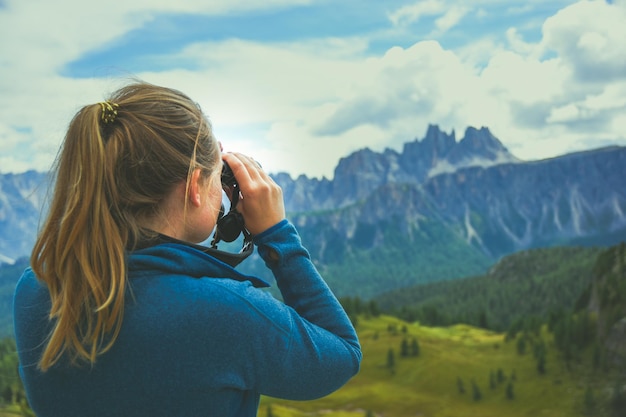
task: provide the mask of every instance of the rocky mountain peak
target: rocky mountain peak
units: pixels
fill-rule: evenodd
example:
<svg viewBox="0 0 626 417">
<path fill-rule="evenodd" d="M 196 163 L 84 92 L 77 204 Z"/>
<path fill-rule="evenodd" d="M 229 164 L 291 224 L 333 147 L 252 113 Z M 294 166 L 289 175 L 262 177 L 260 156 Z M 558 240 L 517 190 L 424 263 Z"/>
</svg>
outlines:
<svg viewBox="0 0 626 417">
<path fill-rule="evenodd" d="M 381 185 L 392 182 L 421 184 L 429 178 L 442 173 L 454 172 L 459 169 L 474 166 L 486 167 L 502 163 L 518 161 L 486 127 L 479 129 L 468 127 L 461 141 L 457 143 L 454 130 L 450 133 L 443 132 L 437 125 L 430 124 L 423 139 L 405 143 L 401 153 L 388 149 L 381 153 L 376 152 L 368 148 L 359 150 L 346 157 L 341 159 L 335 171 L 333 182 L 333 200 L 335 207 L 349 204 L 365 197 Z"/>
<path fill-rule="evenodd" d="M 421 182 L 428 177 L 429 171 L 440 161 L 445 160 L 447 156 L 456 144 L 455 133 L 447 134 L 441 131 L 437 125 L 429 125 L 427 129 L 426 135 L 422 141 L 417 139 L 404 145 L 400 160 L 400 163 L 403 169 Z"/>
<path fill-rule="evenodd" d="M 438 125 L 429 125 L 425 137 L 421 143 L 422 147 L 433 151 L 434 155 L 441 157 L 444 157 L 456 144 L 455 132 L 452 130 L 451 134 L 447 134 L 439 129 Z"/>
<path fill-rule="evenodd" d="M 444 158 L 434 161 L 433 165 L 427 174 L 430 177 L 443 173 L 454 172 L 461 168 L 476 166 L 486 167 L 504 163 L 512 163 L 519 162 L 519 159 L 512 155 L 499 139 L 494 136 L 486 126 L 479 129 L 472 127 L 467 127 L 464 136 L 459 142 L 454 144 Z"/>
<path fill-rule="evenodd" d="M 448 158 L 450 162 L 457 163 L 464 160 L 481 159 L 485 161 L 504 162 L 517 162 L 517 160 L 500 141 L 491 133 L 487 127 L 483 127 L 479 130 L 473 127 L 468 127 L 463 138 Z"/>
</svg>

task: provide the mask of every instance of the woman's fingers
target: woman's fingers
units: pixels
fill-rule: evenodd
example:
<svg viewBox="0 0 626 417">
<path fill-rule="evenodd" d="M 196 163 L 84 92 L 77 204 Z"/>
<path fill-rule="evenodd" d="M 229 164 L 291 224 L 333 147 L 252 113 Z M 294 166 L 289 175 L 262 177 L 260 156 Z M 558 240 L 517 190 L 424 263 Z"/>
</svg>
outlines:
<svg viewBox="0 0 626 417">
<path fill-rule="evenodd" d="M 225 153 L 222 158 L 229 164 L 239 185 L 241 196 L 236 208 L 243 216 L 246 227 L 252 234 L 258 234 L 279 222 L 285 218 L 285 211 L 282 190 L 254 159 L 239 153 Z"/>
</svg>

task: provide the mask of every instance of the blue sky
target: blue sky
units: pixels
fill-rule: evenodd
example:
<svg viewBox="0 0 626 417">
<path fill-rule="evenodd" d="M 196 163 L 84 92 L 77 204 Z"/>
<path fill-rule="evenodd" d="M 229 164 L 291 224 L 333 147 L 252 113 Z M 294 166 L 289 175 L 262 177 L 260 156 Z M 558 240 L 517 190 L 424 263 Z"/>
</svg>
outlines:
<svg viewBox="0 0 626 417">
<path fill-rule="evenodd" d="M 468 126 L 486 126 L 520 159 L 533 160 L 611 144 L 626 144 L 626 0 L 553 1 L 445 0 L 404 1 L 338 0 L 264 0 L 110 1 L 99 8 L 92 3 L 75 0 L 0 0 L 0 172 L 49 169 L 70 119 L 82 105 L 99 102 L 131 76 L 183 90 L 202 105 L 225 149 L 250 153 L 270 171 L 331 177 L 339 159 L 364 146 L 380 151 L 386 148 L 401 149 L 403 143 L 422 138 L 431 123 L 448 132 L 454 130 L 459 141 Z"/>
<path fill-rule="evenodd" d="M 329 37 L 341 38 L 362 37 L 370 40 L 364 55 L 377 56 L 394 46 L 409 47 L 415 42 L 426 38 L 436 30 L 436 21 L 441 15 L 434 11 L 410 23 L 406 17 L 403 26 L 395 28 L 391 20 L 393 11 L 407 5 L 406 1 L 368 2 L 354 1 L 326 1 L 267 10 L 249 11 L 236 14 L 211 16 L 185 13 L 159 13 L 143 26 L 128 32 L 124 36 L 68 64 L 65 75 L 72 77 L 91 77 L 95 69 L 106 66 L 113 62 L 135 72 L 172 69 L 177 67 L 176 63 L 160 60 L 161 55 L 174 53 L 190 43 L 210 41 L 225 41 L 232 38 L 264 43 L 296 42 Z M 463 46 L 469 37 L 480 38 L 498 31 L 504 33 L 513 23 L 525 20 L 530 25 L 521 29 L 521 34 L 536 41 L 540 36 L 540 25 L 546 17 L 559 11 L 559 6 L 570 2 L 547 2 L 531 9 L 510 10 L 508 6 L 495 4 L 486 15 L 460 21 L 453 27 L 437 36 L 439 43 L 447 49 Z M 193 70 L 193 63 L 186 63 Z M 466 12 L 475 14 L 480 10 Z"/>
</svg>

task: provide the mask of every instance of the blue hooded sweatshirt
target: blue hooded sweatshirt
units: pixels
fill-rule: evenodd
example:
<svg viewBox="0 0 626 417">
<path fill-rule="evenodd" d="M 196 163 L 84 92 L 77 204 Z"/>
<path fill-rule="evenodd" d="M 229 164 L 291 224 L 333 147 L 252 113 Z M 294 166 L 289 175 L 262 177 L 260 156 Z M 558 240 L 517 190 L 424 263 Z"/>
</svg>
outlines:
<svg viewBox="0 0 626 417">
<path fill-rule="evenodd" d="M 267 285 L 259 279 L 243 275 L 227 264 L 191 246 L 178 243 L 165 243 L 132 252 L 128 257 L 129 282 L 121 331 L 111 350 L 99 356 L 94 364 L 70 365 L 66 357 L 45 372 L 36 368 L 52 326 L 49 320 L 50 300 L 46 286 L 39 281 L 30 268 L 25 271 L 16 288 L 14 303 L 15 332 L 20 365 L 19 369 L 30 405 L 38 417 L 171 416 L 183 417 L 200 416 L 256 416 L 260 395 L 296 400 L 309 400 L 324 396 L 338 389 L 358 372 L 361 358 L 360 346 L 354 329 L 344 311 L 315 268 L 293 225 L 286 220 L 254 238 L 259 253 L 276 278 L 284 303 L 257 287 Z M 269 257 L 270 250 L 279 256 L 276 261 Z"/>
</svg>

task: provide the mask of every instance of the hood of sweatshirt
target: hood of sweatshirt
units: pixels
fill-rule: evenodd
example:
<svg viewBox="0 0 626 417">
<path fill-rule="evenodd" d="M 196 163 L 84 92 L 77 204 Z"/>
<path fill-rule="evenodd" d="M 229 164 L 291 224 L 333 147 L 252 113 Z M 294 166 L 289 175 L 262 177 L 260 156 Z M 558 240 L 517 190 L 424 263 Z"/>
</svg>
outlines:
<svg viewBox="0 0 626 417">
<path fill-rule="evenodd" d="M 270 287 L 267 282 L 259 278 L 241 273 L 233 267 L 211 255 L 192 246 L 181 243 L 162 243 L 131 252 L 128 256 L 128 270 L 131 276 L 143 276 L 158 273 L 181 275 L 197 278 L 228 278 L 240 281 L 250 281 L 256 288 Z"/>
</svg>

